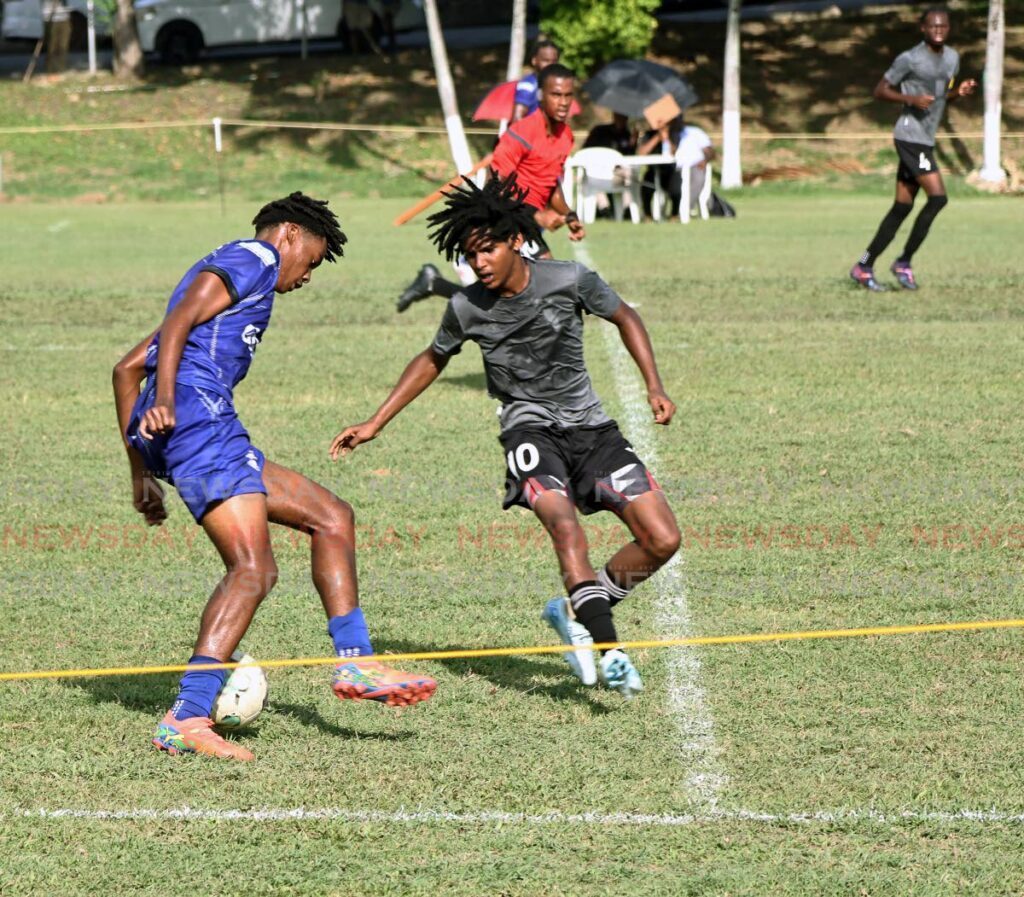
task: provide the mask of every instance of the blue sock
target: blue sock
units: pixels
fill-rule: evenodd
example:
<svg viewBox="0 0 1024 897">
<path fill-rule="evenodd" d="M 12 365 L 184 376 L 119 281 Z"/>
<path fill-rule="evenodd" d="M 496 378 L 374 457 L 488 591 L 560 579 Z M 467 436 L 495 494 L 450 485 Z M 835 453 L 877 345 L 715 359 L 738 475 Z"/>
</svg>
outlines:
<svg viewBox="0 0 1024 897">
<path fill-rule="evenodd" d="M 336 653 L 339 657 L 347 658 L 363 656 L 372 656 L 374 652 L 370 642 L 370 637 L 362 610 L 358 607 L 347 614 L 335 616 L 328 620 L 328 632 L 333 642 Z"/>
<path fill-rule="evenodd" d="M 195 717 L 210 717 L 213 704 L 227 677 L 227 670 L 204 670 L 186 671 L 180 681 L 178 696 L 171 709 L 173 717 L 180 720 Z M 194 655 L 187 663 L 191 664 L 213 664 L 222 662 L 215 658 L 198 655 Z"/>
</svg>

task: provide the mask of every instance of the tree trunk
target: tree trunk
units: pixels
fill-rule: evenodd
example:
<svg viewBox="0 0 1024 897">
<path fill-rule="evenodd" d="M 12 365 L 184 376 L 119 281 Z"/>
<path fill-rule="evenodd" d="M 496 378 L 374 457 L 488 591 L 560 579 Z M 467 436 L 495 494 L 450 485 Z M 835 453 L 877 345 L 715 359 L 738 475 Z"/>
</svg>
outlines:
<svg viewBox="0 0 1024 897">
<path fill-rule="evenodd" d="M 455 92 L 439 17 L 435 0 L 423 0 L 429 36 L 431 51 L 442 109 L 448 134 L 452 156 L 458 172 L 463 175 L 473 167 L 471 155 L 458 111 Z"/>
<path fill-rule="evenodd" d="M 511 29 L 509 57 L 506 75 L 506 81 L 518 80 L 522 72 L 522 67 L 526 50 L 526 22 L 527 4 L 526 0 L 513 0 L 513 9 Z M 499 134 L 504 133 L 508 125 L 508 119 L 501 119 L 499 126 Z"/>
<path fill-rule="evenodd" d="M 723 131 L 721 185 L 723 189 L 738 188 L 742 186 L 742 176 L 740 158 L 740 9 L 742 0 L 729 0 L 726 35 L 723 84 L 723 112 L 722 121 Z"/>
<path fill-rule="evenodd" d="M 114 60 L 114 72 L 121 77 L 141 78 L 144 73 L 144 58 L 136 27 L 132 0 L 117 0 L 113 26 Z"/>
<path fill-rule="evenodd" d="M 1003 0 L 989 0 L 989 6 L 986 57 L 983 79 L 984 99 L 984 162 L 979 176 L 982 181 L 997 184 L 1005 182 L 1007 176 L 1001 165 L 1000 150 L 1001 106 L 1005 45 L 1005 17 Z"/>
</svg>

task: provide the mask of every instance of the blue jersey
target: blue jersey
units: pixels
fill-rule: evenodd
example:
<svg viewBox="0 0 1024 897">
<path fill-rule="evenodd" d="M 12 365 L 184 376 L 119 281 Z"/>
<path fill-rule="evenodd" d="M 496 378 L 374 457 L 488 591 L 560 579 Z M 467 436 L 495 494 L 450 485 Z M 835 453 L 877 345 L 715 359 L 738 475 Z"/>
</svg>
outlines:
<svg viewBox="0 0 1024 897">
<path fill-rule="evenodd" d="M 526 107 L 526 114 L 530 114 L 538 108 L 539 104 L 539 89 L 537 73 L 529 73 L 517 82 L 514 103 L 522 105 Z"/>
<path fill-rule="evenodd" d="M 177 383 L 190 385 L 230 400 L 233 388 L 246 376 L 255 351 L 270 321 L 280 260 L 277 250 L 269 244 L 255 239 L 232 241 L 213 251 L 191 267 L 173 291 L 167 307 L 167 313 L 174 309 L 199 274 L 211 271 L 223 281 L 233 301 L 227 309 L 191 330 L 184 347 L 177 375 Z M 154 386 L 158 360 L 160 337 L 158 332 L 147 350 L 146 363 L 147 387 Z"/>
</svg>

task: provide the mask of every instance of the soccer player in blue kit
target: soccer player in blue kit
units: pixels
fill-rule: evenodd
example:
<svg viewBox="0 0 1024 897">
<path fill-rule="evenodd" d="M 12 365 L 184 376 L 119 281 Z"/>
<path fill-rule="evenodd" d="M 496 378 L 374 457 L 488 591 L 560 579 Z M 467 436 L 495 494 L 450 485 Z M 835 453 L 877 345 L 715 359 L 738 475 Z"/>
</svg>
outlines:
<svg viewBox="0 0 1024 897">
<path fill-rule="evenodd" d="M 323 260 L 334 262 L 347 240 L 328 204 L 297 192 L 262 207 L 254 219 L 255 237 L 226 243 L 194 264 L 173 291 L 161 327 L 134 347 L 115 367 L 113 378 L 119 424 L 131 468 L 134 505 L 150 525 L 160 525 L 166 517 L 160 478 L 175 486 L 197 523 L 206 531 L 227 568 L 204 610 L 190 666 L 227 662 L 277 578 L 268 521 L 311 534 L 312 577 L 328 617 L 328 630 L 340 661 L 334 671 L 333 689 L 339 698 L 367 698 L 395 705 L 412 704 L 430 697 L 437 685 L 431 678 L 395 671 L 374 658 L 365 618 L 358 604 L 354 519 L 351 507 L 326 489 L 298 473 L 267 460 L 251 442 L 234 409 L 233 389 L 245 376 L 270 319 L 275 295 L 302 288 Z M 250 750 L 223 738 L 212 728 L 211 707 L 227 676 L 224 670 L 186 670 L 176 699 L 151 740 L 156 747 L 172 754 L 193 752 L 246 761 L 254 759 Z"/>
<path fill-rule="evenodd" d="M 536 239 L 539 228 L 512 175 L 506 182 L 495 176 L 481 190 L 469 181 L 448 195 L 445 210 L 431 216 L 433 241 L 449 260 L 461 252 L 479 279 L 452 296 L 432 344 L 409 363 L 393 390 L 370 419 L 340 432 L 329 449 L 334 459 L 377 437 L 390 420 L 435 381 L 466 340 L 477 341 L 483 357 L 489 393 L 500 401 L 500 439 L 506 459 L 505 509 L 518 505 L 531 509 L 549 533 L 568 595 L 547 601 L 542 616 L 572 649 L 564 655 L 575 675 L 588 687 L 599 680 L 629 699 L 643 690 L 642 679 L 625 652 L 619 647 L 611 609 L 635 587 L 667 563 L 678 548 L 681 534 L 663 492 L 612 420 L 604 412 L 592 386 L 583 358 L 583 313 L 598 315 L 613 324 L 644 378 L 655 423 L 667 426 L 676 410 L 661 384 L 648 334 L 639 316 L 596 273 L 575 262 L 524 259 L 519 252 L 524 240 Z M 633 535 L 597 572 L 591 564 L 585 532 L 577 519 L 577 509 L 585 515 L 607 510 L 617 514 Z M 603 644 L 598 666 L 591 646 Z"/>
</svg>

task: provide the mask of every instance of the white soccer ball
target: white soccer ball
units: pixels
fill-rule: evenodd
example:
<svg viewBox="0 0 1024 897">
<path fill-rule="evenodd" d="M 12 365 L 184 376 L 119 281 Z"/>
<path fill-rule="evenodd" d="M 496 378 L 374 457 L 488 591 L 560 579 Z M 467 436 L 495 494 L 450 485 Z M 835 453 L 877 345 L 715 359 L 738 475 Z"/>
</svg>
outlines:
<svg viewBox="0 0 1024 897">
<path fill-rule="evenodd" d="M 257 666 L 232 669 L 214 702 L 211 715 L 215 725 L 224 729 L 236 729 L 251 724 L 267 706 L 268 698 L 268 684 L 266 675 L 263 669 Z M 254 663 L 254 657 L 237 650 L 231 654 L 231 661 L 239 663 Z"/>
</svg>

